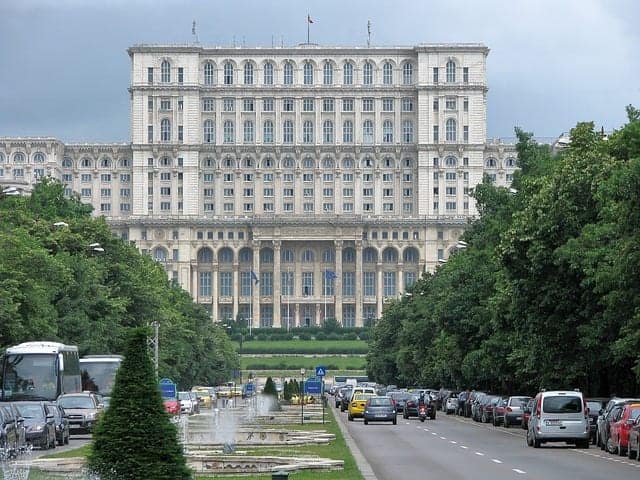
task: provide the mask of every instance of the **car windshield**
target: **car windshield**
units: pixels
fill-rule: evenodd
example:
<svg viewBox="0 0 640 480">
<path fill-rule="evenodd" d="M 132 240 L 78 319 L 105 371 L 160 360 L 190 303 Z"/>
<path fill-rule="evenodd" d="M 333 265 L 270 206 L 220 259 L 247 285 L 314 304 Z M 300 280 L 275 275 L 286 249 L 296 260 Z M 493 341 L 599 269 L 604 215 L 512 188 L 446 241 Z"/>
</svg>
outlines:
<svg viewBox="0 0 640 480">
<path fill-rule="evenodd" d="M 523 406 L 532 398 L 528 397 L 511 397 L 510 400 L 510 405 L 513 406 Z"/>
<path fill-rule="evenodd" d="M 191 398 L 188 392 L 179 392 L 178 394 L 178 398 L 181 400 L 187 400 Z"/>
<path fill-rule="evenodd" d="M 66 397 L 62 396 L 58 401 L 58 404 L 65 408 L 69 408 L 90 409 L 95 408 L 95 405 L 91 398 L 87 396 L 70 396 Z"/>
<path fill-rule="evenodd" d="M 40 418 L 40 419 L 44 418 L 44 413 L 43 409 L 40 405 L 32 404 L 22 404 L 19 406 L 19 410 L 22 417 L 29 419 L 35 418 L 36 419 Z"/>
<path fill-rule="evenodd" d="M 543 403 L 543 411 L 547 413 L 559 414 L 560 413 L 580 413 L 582 410 L 582 399 L 578 396 L 573 396 L 559 395 L 557 396 L 549 396 L 544 398 Z"/>
<path fill-rule="evenodd" d="M 630 414 L 630 419 L 633 420 L 637 419 L 640 415 L 640 407 L 633 407 Z"/>
<path fill-rule="evenodd" d="M 369 400 L 369 405 L 374 406 L 388 406 L 392 404 L 392 400 L 390 398 L 384 397 L 375 397 L 370 399 Z"/>
<path fill-rule="evenodd" d="M 587 401 L 587 405 L 591 413 L 597 413 L 602 407 L 600 403 L 601 402 L 593 401 Z"/>
</svg>

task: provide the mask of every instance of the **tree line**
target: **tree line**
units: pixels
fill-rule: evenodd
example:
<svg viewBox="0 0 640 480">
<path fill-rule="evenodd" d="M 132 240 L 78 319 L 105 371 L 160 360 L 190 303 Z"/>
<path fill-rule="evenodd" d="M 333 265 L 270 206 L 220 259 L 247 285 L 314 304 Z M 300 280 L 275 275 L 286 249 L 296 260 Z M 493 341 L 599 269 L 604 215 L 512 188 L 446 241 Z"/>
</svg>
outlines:
<svg viewBox="0 0 640 480">
<path fill-rule="evenodd" d="M 47 340 L 78 345 L 81 354 L 118 354 L 124 352 L 128 331 L 159 321 L 159 376 L 172 378 L 183 389 L 197 384 L 214 385 L 226 381 L 239 366 L 239 358 L 226 332 L 212 323 L 207 312 L 193 301 L 187 292 L 168 280 L 165 270 L 149 257 L 139 253 L 135 246 L 114 237 L 104 219 L 91 217 L 92 206 L 81 203 L 78 198 L 65 198 L 63 184 L 47 177 L 35 185 L 31 196 L 9 196 L 0 194 L 0 346 L 5 347 L 26 341 Z"/>
<path fill-rule="evenodd" d="M 367 358 L 368 376 L 384 384 L 419 385 L 485 389 L 498 392 L 534 392 L 541 388 L 579 388 L 592 395 L 637 394 L 640 388 L 640 110 L 627 106 L 628 123 L 607 137 L 594 129 L 593 123 L 579 123 L 571 132 L 569 145 L 555 154 L 547 145 L 536 144 L 532 135 L 516 128 L 519 171 L 515 173 L 511 188 L 494 187 L 487 179 L 474 190 L 480 218 L 470 223 L 462 238 L 464 242 L 450 252 L 449 259 L 430 274 L 425 274 L 403 298 L 388 303 L 374 329 Z"/>
</svg>

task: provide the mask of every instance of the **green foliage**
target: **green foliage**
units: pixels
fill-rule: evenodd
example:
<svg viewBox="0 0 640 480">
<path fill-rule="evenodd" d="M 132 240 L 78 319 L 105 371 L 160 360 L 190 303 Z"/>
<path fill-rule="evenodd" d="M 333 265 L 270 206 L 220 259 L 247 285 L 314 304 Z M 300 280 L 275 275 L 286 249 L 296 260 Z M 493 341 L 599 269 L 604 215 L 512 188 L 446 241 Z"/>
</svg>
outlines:
<svg viewBox="0 0 640 480">
<path fill-rule="evenodd" d="M 553 156 L 548 147 L 535 144 L 532 134 L 516 129 L 519 167 L 510 191 L 485 183 L 477 186 L 474 193 L 481 216 L 463 234 L 468 247 L 451 256 L 433 275 L 425 275 L 404 299 L 387 304 L 382 318 L 375 323 L 367 359 L 367 375 L 383 383 L 442 385 L 455 388 L 479 388 L 497 391 L 531 393 L 540 388 L 580 388 L 592 395 L 634 394 L 640 386 L 640 264 L 640 116 L 636 108 L 627 107 L 629 123 L 606 138 L 589 123 L 579 123 L 571 132 L 571 146 Z"/>
<path fill-rule="evenodd" d="M 0 345 L 10 345 L 31 340 L 55 340 L 78 345 L 81 355 L 122 353 L 129 330 L 159 321 L 160 349 L 159 374 L 173 378 L 183 390 L 195 384 L 214 385 L 227 380 L 230 371 L 239 367 L 239 359 L 225 332 L 219 326 L 213 326 L 205 310 L 194 303 L 188 293 L 168 281 L 165 270 L 150 258 L 139 253 L 136 248 L 114 237 L 103 218 L 90 218 L 91 209 L 74 198 L 65 198 L 63 185 L 48 178 L 37 184 L 29 197 L 0 197 Z M 98 242 L 105 250 L 99 254 L 89 246 Z M 58 222 L 65 222 L 60 226 L 53 226 Z"/>
<path fill-rule="evenodd" d="M 145 344 L 149 332 L 142 329 L 137 329 L 132 331 L 130 340 L 125 351 L 125 357 L 117 375 L 110 406 L 97 426 L 93 438 L 92 450 L 87 460 L 89 470 L 99 475 L 102 480 L 183 479 L 193 478 L 177 440 L 177 429 L 165 411 L 150 358 Z"/>
<path fill-rule="evenodd" d="M 272 340 L 243 342 L 243 354 L 349 354 L 366 354 L 368 348 L 366 342 L 358 340 L 334 340 L 328 339 L 323 341 L 317 340 Z"/>
<path fill-rule="evenodd" d="M 263 388 L 263 394 L 271 396 L 275 398 L 278 396 L 276 386 L 272 378 L 269 376 L 267 379 Z"/>
</svg>

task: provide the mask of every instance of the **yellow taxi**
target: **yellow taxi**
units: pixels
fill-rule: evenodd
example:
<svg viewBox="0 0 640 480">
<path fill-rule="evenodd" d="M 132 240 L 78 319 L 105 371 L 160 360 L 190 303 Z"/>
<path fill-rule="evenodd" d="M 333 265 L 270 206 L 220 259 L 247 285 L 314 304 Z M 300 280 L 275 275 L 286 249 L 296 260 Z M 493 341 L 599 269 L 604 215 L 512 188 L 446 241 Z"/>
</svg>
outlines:
<svg viewBox="0 0 640 480">
<path fill-rule="evenodd" d="M 366 404 L 368 399 L 373 396 L 375 396 L 375 393 L 365 393 L 355 392 L 352 397 L 350 402 L 348 406 L 348 420 L 352 422 L 354 418 L 363 418 Z"/>
<path fill-rule="evenodd" d="M 193 387 L 192 390 L 196 395 L 200 403 L 200 406 L 204 408 L 212 408 L 213 399 L 211 393 L 211 389 L 208 387 Z"/>
</svg>

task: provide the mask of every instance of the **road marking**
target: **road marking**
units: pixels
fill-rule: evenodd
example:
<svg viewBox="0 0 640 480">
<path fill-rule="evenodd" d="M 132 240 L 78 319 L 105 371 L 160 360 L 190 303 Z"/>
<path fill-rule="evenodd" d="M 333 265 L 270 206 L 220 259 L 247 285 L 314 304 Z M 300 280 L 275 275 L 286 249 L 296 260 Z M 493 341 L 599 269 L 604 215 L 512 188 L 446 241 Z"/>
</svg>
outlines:
<svg viewBox="0 0 640 480">
<path fill-rule="evenodd" d="M 497 459 L 491 459 L 492 461 L 493 462 L 497 464 L 502 464 L 503 462 Z"/>
<path fill-rule="evenodd" d="M 451 439 L 450 443 L 455 444 L 457 444 L 457 442 L 452 440 Z"/>
<path fill-rule="evenodd" d="M 461 445 L 459 446 L 463 449 L 468 449 L 468 447 L 463 445 Z"/>
<path fill-rule="evenodd" d="M 445 440 L 446 440 L 446 437 L 442 436 L 440 436 L 440 439 Z"/>
<path fill-rule="evenodd" d="M 476 450 L 475 454 L 479 456 L 484 456 L 485 454 L 481 452 L 477 452 Z"/>
<path fill-rule="evenodd" d="M 436 436 L 438 434 L 435 432 L 431 432 L 432 435 Z"/>
<path fill-rule="evenodd" d="M 526 472 L 522 470 L 514 468 L 514 469 L 511 470 L 515 472 L 515 473 L 522 474 L 526 474 Z"/>
</svg>

